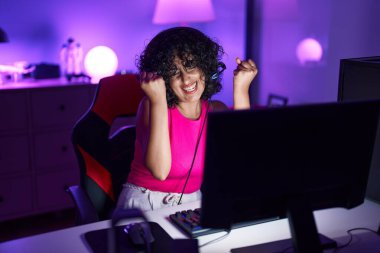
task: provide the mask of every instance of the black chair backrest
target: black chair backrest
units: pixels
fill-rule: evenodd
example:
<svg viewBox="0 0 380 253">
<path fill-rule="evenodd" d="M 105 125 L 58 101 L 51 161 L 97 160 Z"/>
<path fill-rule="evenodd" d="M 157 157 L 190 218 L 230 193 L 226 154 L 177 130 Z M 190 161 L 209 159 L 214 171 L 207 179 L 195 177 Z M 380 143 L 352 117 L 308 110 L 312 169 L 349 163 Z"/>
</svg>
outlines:
<svg viewBox="0 0 380 253">
<path fill-rule="evenodd" d="M 143 96 L 143 92 L 141 89 L 136 75 L 129 74 L 127 75 L 119 75 L 105 78 L 100 81 L 94 101 L 90 108 L 76 124 L 73 129 L 72 136 L 72 140 L 79 164 L 81 181 L 81 186 L 85 191 L 96 209 L 100 220 L 109 219 L 115 206 L 123 184 L 126 180 L 134 154 L 135 126 L 125 126 L 110 137 L 110 132 L 112 124 L 116 118 L 124 116 L 132 116 L 136 114 L 140 100 Z"/>
</svg>

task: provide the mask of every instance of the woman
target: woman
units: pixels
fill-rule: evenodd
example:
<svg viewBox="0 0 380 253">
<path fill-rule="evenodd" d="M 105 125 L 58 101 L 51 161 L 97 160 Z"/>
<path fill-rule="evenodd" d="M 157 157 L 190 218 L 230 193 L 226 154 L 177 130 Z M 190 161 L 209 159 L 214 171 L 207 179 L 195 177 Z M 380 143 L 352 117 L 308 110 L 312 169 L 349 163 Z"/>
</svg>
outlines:
<svg viewBox="0 0 380 253">
<path fill-rule="evenodd" d="M 139 208 L 144 211 L 201 199 L 200 187 L 202 182 L 207 119 L 207 112 L 228 109 L 224 103 L 210 100 L 213 95 L 221 90 L 220 75 L 226 66 L 220 61 L 224 52 L 222 47 L 201 32 L 193 28 L 185 27 L 177 27 L 162 31 L 153 38 L 140 56 L 138 64 L 140 75 L 141 86 L 146 96 L 141 102 L 137 113 L 135 153 L 128 179 L 119 198 L 118 206 L 125 208 Z M 248 109 L 250 105 L 248 89 L 257 72 L 256 66 L 252 60 L 244 61 L 236 58 L 237 67 L 234 71 L 234 109 Z"/>
</svg>

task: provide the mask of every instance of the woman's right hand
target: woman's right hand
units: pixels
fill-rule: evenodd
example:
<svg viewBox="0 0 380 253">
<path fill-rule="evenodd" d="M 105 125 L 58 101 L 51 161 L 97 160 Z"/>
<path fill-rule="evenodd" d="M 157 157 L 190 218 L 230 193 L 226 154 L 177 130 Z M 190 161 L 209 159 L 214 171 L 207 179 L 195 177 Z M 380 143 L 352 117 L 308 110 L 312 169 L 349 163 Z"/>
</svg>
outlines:
<svg viewBox="0 0 380 253">
<path fill-rule="evenodd" d="M 151 103 L 155 103 L 166 102 L 166 91 L 165 82 L 163 78 L 162 77 L 150 72 L 142 72 L 140 75 L 141 87 L 149 99 Z"/>
<path fill-rule="evenodd" d="M 146 94 L 146 98 L 142 100 L 142 106 L 138 113 L 137 120 L 138 122 L 137 133 L 141 141 L 145 165 L 156 179 L 161 180 L 165 180 L 170 172 L 171 164 L 171 153 L 168 123 L 168 110 L 166 96 L 166 88 L 165 83 L 162 77 L 152 73 L 142 72 L 140 77 L 141 87 Z"/>
</svg>

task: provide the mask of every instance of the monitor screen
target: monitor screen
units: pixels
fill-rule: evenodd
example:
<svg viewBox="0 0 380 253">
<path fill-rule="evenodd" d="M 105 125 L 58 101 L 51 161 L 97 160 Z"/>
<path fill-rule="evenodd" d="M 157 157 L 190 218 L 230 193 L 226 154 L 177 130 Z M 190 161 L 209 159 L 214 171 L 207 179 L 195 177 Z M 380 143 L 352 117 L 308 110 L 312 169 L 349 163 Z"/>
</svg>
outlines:
<svg viewBox="0 0 380 253">
<path fill-rule="evenodd" d="M 337 207 L 352 208 L 363 203 L 379 114 L 380 101 L 368 102 L 334 103 L 285 107 L 256 110 L 213 112 L 209 114 L 207 133 L 204 179 L 202 186 L 202 208 L 201 223 L 204 227 L 228 229 L 236 222 L 274 217 L 287 217 L 289 204 L 302 199 L 313 210 Z"/>
<path fill-rule="evenodd" d="M 340 64 L 338 97 L 338 101 L 354 101 L 380 99 L 380 56 L 374 57 L 365 57 L 359 58 L 341 59 Z M 375 143 L 374 154 L 372 160 L 366 193 L 366 196 L 371 199 L 380 203 L 380 183 L 379 185 L 380 177 L 380 124 L 379 122 L 378 131 Z"/>
</svg>

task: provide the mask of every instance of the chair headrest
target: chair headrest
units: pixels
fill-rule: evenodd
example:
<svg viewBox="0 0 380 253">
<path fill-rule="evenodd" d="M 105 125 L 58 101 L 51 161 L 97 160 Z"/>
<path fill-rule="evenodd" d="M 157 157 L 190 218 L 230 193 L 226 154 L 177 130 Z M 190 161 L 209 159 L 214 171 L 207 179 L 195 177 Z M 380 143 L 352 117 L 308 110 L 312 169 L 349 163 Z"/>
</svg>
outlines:
<svg viewBox="0 0 380 253">
<path fill-rule="evenodd" d="M 144 93 L 141 88 L 136 74 L 126 74 L 124 75 L 117 75 L 109 77 L 104 78 L 100 80 L 95 99 L 93 104 L 91 110 L 100 116 L 104 120 L 111 125 L 114 119 L 119 116 L 128 115 L 135 115 L 138 109 L 139 104 L 144 95 Z"/>
</svg>

